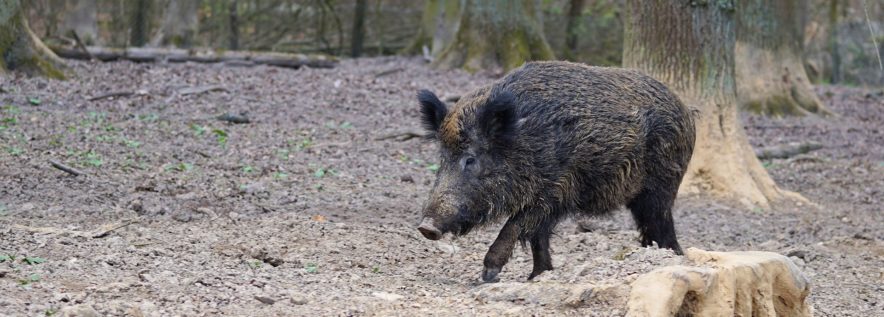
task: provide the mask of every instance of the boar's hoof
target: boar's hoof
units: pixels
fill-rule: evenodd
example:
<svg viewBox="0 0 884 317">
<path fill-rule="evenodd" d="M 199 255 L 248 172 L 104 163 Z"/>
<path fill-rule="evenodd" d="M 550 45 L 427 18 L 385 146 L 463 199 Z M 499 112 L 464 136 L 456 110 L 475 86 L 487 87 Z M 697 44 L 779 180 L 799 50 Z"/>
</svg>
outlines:
<svg viewBox="0 0 884 317">
<path fill-rule="evenodd" d="M 541 274 L 546 271 L 552 269 L 546 269 L 542 270 L 536 270 L 531 272 L 528 278 L 529 281 L 533 280 L 533 279 Z"/>
<path fill-rule="evenodd" d="M 482 276 L 482 280 L 487 283 L 494 283 L 499 282 L 499 278 L 497 275 L 500 273 L 501 269 L 499 268 L 485 268 L 483 271 Z"/>
</svg>

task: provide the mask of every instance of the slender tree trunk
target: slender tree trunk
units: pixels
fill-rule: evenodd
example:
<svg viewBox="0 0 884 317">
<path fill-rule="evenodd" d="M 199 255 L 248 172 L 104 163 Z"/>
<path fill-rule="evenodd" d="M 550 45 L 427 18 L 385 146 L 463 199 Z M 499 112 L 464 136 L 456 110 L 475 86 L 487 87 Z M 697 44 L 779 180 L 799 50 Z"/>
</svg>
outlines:
<svg viewBox="0 0 884 317">
<path fill-rule="evenodd" d="M 351 57 L 358 57 L 362 54 L 365 29 L 364 25 L 366 12 L 367 2 L 366 0 L 356 0 L 354 15 L 354 21 L 351 42 Z"/>
<path fill-rule="evenodd" d="M 171 46 L 187 48 L 193 46 L 195 36 L 199 26 L 198 15 L 198 11 L 200 2 L 191 0 L 169 0 L 167 6 L 163 15 L 163 19 L 157 32 L 151 40 L 151 46 Z"/>
<path fill-rule="evenodd" d="M 409 45 L 404 49 L 402 53 L 407 54 L 420 54 L 425 46 L 431 49 L 434 39 L 434 33 L 436 33 L 437 25 L 437 20 L 442 9 L 443 1 L 439 0 L 426 0 L 422 14 L 418 33 Z"/>
<path fill-rule="evenodd" d="M 237 0 L 232 0 L 229 2 L 228 15 L 229 39 L 229 44 L 228 48 L 231 50 L 239 50 L 239 28 L 238 5 Z"/>
<path fill-rule="evenodd" d="M 5 0 L 0 2 L 0 74 L 13 70 L 19 70 L 31 75 L 42 75 L 63 80 L 64 76 L 63 70 L 65 64 L 51 51 L 40 40 L 30 29 L 26 20 L 23 5 L 19 0 Z"/>
<path fill-rule="evenodd" d="M 704 3 L 685 0 L 678 1 L 660 0 L 652 1 L 628 0 L 624 24 L 624 66 L 640 69 L 661 81 L 674 90 L 685 104 L 700 111 L 697 120 L 697 140 L 694 153 L 680 191 L 684 193 L 705 193 L 732 198 L 747 205 L 763 207 L 786 196 L 801 198 L 797 195 L 779 189 L 756 158 L 739 121 L 735 88 L 734 64 L 735 28 L 733 4 L 727 1 L 712 1 Z"/>
<path fill-rule="evenodd" d="M 737 94 L 739 104 L 742 109 L 774 116 L 816 114 L 827 115 L 832 114 L 820 101 L 812 90 L 809 79 L 804 68 L 803 40 L 806 10 L 806 3 L 802 0 L 742 0 L 737 2 L 737 38 L 735 54 Z"/>
<path fill-rule="evenodd" d="M 98 27 L 96 18 L 97 14 L 97 9 L 96 0 L 81 0 L 77 1 L 69 0 L 65 0 L 65 7 L 69 9 L 62 16 L 61 30 L 62 34 L 67 34 L 72 31 L 76 33 L 83 41 L 86 45 L 98 45 Z"/>
<path fill-rule="evenodd" d="M 133 8 L 129 44 L 130 46 L 139 47 L 143 46 L 147 43 L 149 30 L 151 0 L 137 0 L 135 8 Z"/>
<path fill-rule="evenodd" d="M 526 61 L 552 59 L 553 53 L 542 32 L 539 2 L 534 0 L 511 1 L 507 0 L 445 0 L 440 14 L 443 22 L 434 34 L 433 51 L 440 49 L 434 56 L 434 66 L 445 69 L 462 68 L 469 71 L 486 70 L 507 70 L 520 66 Z M 450 40 L 446 38 L 447 30 L 454 30 Z"/>
<path fill-rule="evenodd" d="M 566 41 L 565 58 L 568 59 L 573 59 L 577 49 L 578 39 L 578 31 L 582 14 L 585 4 L 585 0 L 571 0 L 570 3 L 566 26 L 566 35 L 565 37 Z"/>
<path fill-rule="evenodd" d="M 841 59 L 838 38 L 839 29 L 838 20 L 839 10 L 838 8 L 839 0 L 830 0 L 829 17 L 830 30 L 829 31 L 829 47 L 832 60 L 831 75 L 831 84 L 835 84 L 840 83 L 842 79 L 841 64 Z"/>
</svg>

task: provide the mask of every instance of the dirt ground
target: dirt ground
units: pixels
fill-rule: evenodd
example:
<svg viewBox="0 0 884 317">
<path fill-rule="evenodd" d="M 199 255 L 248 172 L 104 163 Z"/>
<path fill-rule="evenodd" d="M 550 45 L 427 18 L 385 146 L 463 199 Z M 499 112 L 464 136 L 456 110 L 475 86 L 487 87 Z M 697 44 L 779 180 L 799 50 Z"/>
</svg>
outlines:
<svg viewBox="0 0 884 317">
<path fill-rule="evenodd" d="M 591 221 L 590 232 L 580 232 L 573 222 L 562 224 L 552 242 L 555 270 L 526 283 L 531 263 L 528 251 L 518 250 L 496 285 L 478 284 L 482 259 L 497 225 L 455 240 L 428 241 L 414 229 L 435 171 L 434 146 L 420 140 L 376 140 L 387 135 L 420 131 L 415 91 L 426 87 L 447 98 L 494 80 L 488 76 L 431 70 L 418 59 L 378 58 L 344 61 L 335 69 L 244 68 L 194 64 L 70 63 L 77 78 L 62 82 L 14 75 L 0 80 L 0 316 L 33 316 L 94 309 L 100 315 L 489 315 L 622 315 L 623 298 L 590 291 L 576 300 L 560 293 L 565 285 L 616 285 L 660 266 L 681 263 L 683 258 L 665 250 L 640 248 L 627 211 Z M 784 203 L 766 211 L 695 197 L 680 197 L 674 212 L 682 246 L 713 250 L 766 250 L 789 255 L 813 282 L 811 301 L 817 316 L 884 316 L 884 141 L 884 91 L 824 86 L 816 91 L 839 117 L 772 119 L 750 116 L 743 118 L 753 146 L 765 146 L 797 141 L 818 141 L 824 149 L 791 158 L 764 162 L 772 176 L 784 188 L 799 192 L 818 205 Z M 252 123 L 233 124 L 215 119 L 223 113 L 246 114 Z M 77 178 L 50 166 L 51 159 L 85 172 Z M 131 95 L 90 101 L 92 97 L 123 90 Z"/>
</svg>

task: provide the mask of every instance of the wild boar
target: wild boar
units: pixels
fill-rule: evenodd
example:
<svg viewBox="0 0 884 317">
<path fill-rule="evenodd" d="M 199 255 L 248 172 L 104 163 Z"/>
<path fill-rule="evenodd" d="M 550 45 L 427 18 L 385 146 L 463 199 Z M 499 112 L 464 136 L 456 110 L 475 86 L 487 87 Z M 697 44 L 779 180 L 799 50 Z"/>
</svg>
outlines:
<svg viewBox="0 0 884 317">
<path fill-rule="evenodd" d="M 593 67 L 569 62 L 532 62 L 512 71 L 499 81 L 466 94 L 450 108 L 428 90 L 418 92 L 422 121 L 429 138 L 439 145 L 439 168 L 418 229 L 427 239 L 438 240 L 446 233 L 462 235 L 479 226 L 507 219 L 484 259 L 483 281 L 493 282 L 512 254 L 516 242 L 529 243 L 533 257 L 533 268 L 528 280 L 553 268 L 549 251 L 550 237 L 557 223 L 571 214 L 598 215 L 608 213 L 624 205 L 630 209 L 641 236 L 641 246 L 657 245 L 682 253 L 676 238 L 671 210 L 680 184 L 691 157 L 695 140 L 694 114 L 663 84 L 637 71 L 614 68 Z"/>
</svg>

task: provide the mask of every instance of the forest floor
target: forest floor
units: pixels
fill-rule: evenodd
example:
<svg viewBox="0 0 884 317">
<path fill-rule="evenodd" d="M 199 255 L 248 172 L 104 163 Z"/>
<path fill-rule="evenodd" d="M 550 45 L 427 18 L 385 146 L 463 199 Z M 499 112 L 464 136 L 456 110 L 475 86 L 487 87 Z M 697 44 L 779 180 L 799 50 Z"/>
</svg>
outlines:
<svg viewBox="0 0 884 317">
<path fill-rule="evenodd" d="M 387 135 L 420 130 L 415 91 L 428 87 L 445 99 L 494 80 L 487 76 L 431 70 L 418 59 L 376 58 L 344 61 L 334 69 L 245 68 L 191 64 L 89 63 L 70 61 L 74 79 L 58 81 L 14 75 L 0 80 L 0 315 L 12 316 L 95 310 L 101 315 L 501 315 L 622 315 L 622 297 L 595 296 L 569 301 L 560 285 L 598 285 L 631 279 L 662 265 L 681 263 L 683 258 L 665 250 L 640 248 L 628 211 L 593 220 L 590 232 L 578 232 L 573 221 L 562 224 L 552 242 L 555 270 L 541 275 L 536 282 L 525 282 L 531 263 L 528 251 L 518 250 L 496 284 L 478 284 L 484 253 L 495 235 L 496 225 L 455 240 L 425 241 L 415 229 L 436 168 L 434 146 L 417 138 L 404 141 L 376 139 Z M 695 197 L 680 197 L 674 212 L 682 246 L 718 251 L 763 250 L 789 255 L 812 281 L 811 302 L 818 316 L 884 316 L 884 94 L 879 90 L 822 86 L 816 91 L 839 117 L 771 119 L 752 116 L 743 117 L 752 145 L 765 146 L 808 140 L 823 143 L 823 149 L 788 159 L 764 161 L 769 172 L 783 188 L 801 193 L 816 205 L 783 203 L 767 211 Z M 246 114 L 252 123 L 232 124 L 215 119 L 223 113 Z M 50 166 L 51 159 L 86 173 L 76 177 Z M 90 101 L 91 97 L 122 91 L 129 95 Z"/>
</svg>

